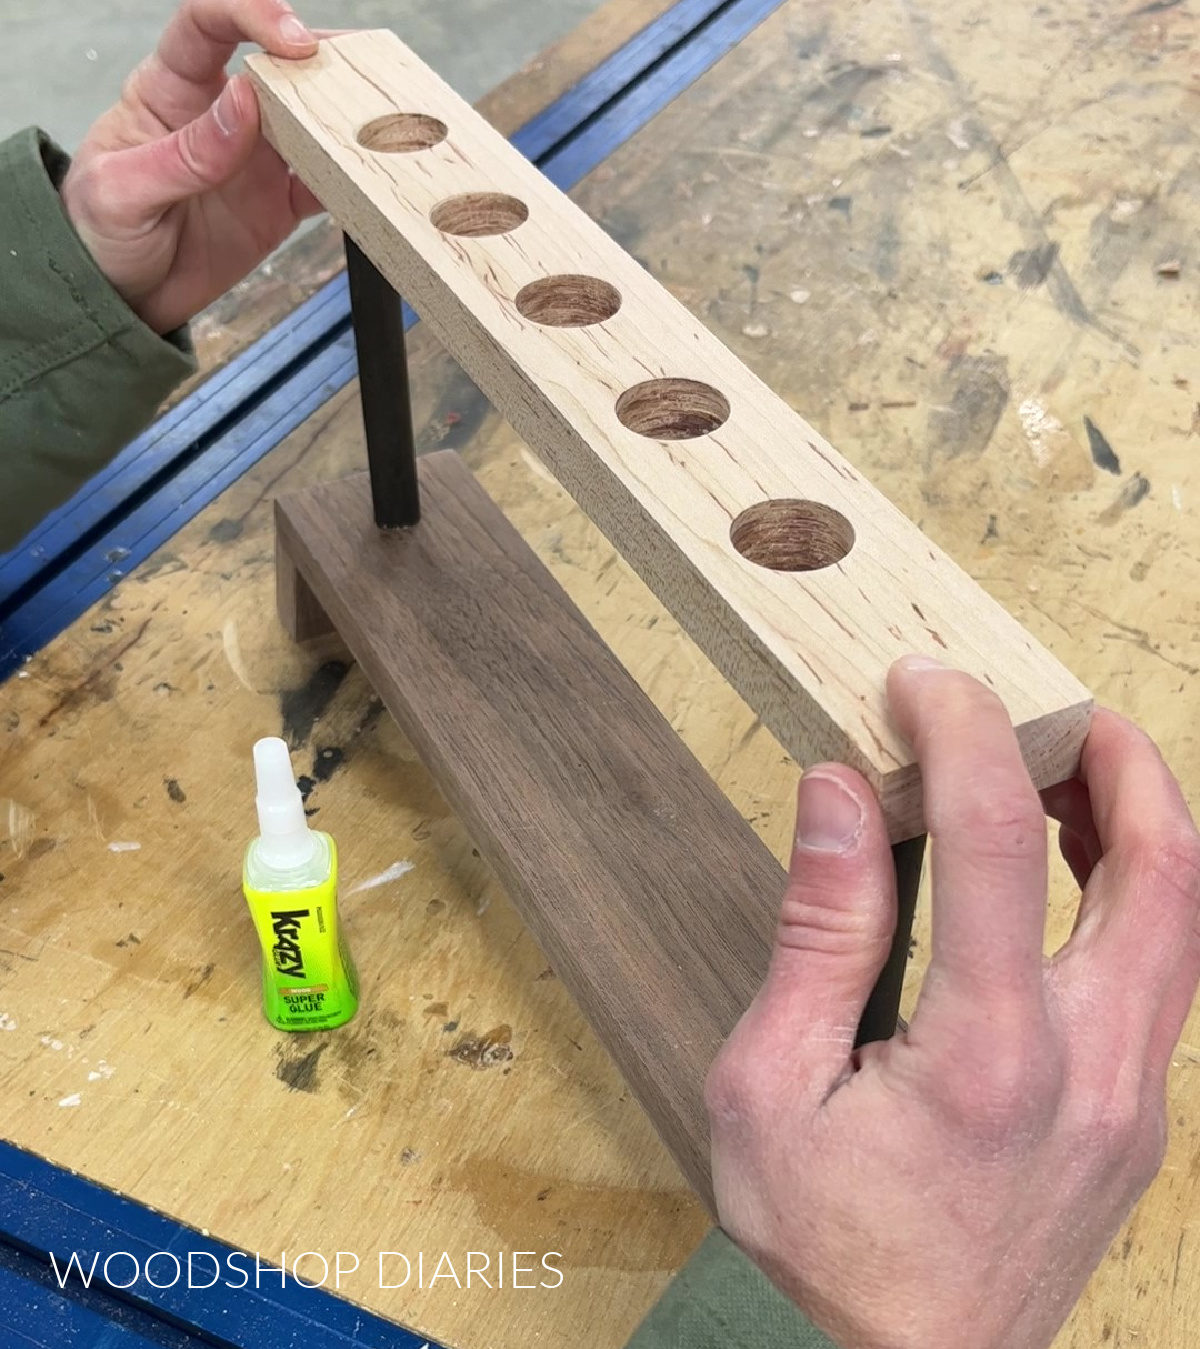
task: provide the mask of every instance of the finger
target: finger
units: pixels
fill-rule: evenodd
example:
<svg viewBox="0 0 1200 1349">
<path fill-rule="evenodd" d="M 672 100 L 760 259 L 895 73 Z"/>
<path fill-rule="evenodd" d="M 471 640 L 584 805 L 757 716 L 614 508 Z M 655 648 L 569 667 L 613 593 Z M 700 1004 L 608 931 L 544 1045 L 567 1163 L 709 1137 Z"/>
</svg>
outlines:
<svg viewBox="0 0 1200 1349">
<path fill-rule="evenodd" d="M 1195 832 L 1188 807 L 1176 782 L 1152 741 L 1136 726 L 1106 709 L 1096 710 L 1082 754 L 1078 780 L 1054 789 L 1050 805 L 1057 818 L 1083 841 L 1092 873 L 1104 858 L 1107 875 L 1085 889 L 1081 916 L 1082 940 L 1093 940 L 1093 934 L 1117 921 L 1120 911 L 1127 913 L 1125 925 L 1153 915 L 1133 917 L 1142 894 L 1134 875 L 1160 864 L 1162 854 L 1172 852 L 1177 842 Z"/>
<path fill-rule="evenodd" d="M 1043 790 L 1040 795 L 1045 813 L 1078 839 L 1088 860 L 1088 873 L 1100 859 L 1102 851 L 1093 816 L 1090 796 L 1084 783 L 1077 777 Z M 1081 885 L 1086 883 L 1086 875 L 1081 879 L 1078 875 Z"/>
<path fill-rule="evenodd" d="M 213 102 L 224 83 L 225 69 L 241 42 L 253 41 L 276 56 L 298 58 L 310 56 L 316 51 L 317 36 L 306 28 L 284 0 L 188 0 L 175 15 L 162 35 L 156 53 L 140 66 L 131 79 L 130 90 L 168 129 L 177 130 L 196 118 Z"/>
<path fill-rule="evenodd" d="M 291 57 L 313 55 L 318 40 L 284 0 L 185 0 L 163 33 L 157 53 L 164 67 L 184 80 L 198 84 L 206 84 L 219 77 L 241 42 L 254 42 L 273 55 Z"/>
<path fill-rule="evenodd" d="M 1093 873 L 1102 856 L 1102 850 L 1093 817 L 1090 797 L 1086 787 L 1078 777 L 1043 790 L 1040 794 L 1047 816 L 1060 822 L 1059 849 L 1081 891 L 1073 932 L 1089 920 L 1100 888 L 1089 884 Z"/>
<path fill-rule="evenodd" d="M 1095 864 L 1083 839 L 1065 826 L 1059 832 L 1059 846 L 1061 854 L 1081 891 L 1085 891 L 1093 871 Z M 1084 910 L 1082 896 L 1077 924 L 1082 918 Z"/>
<path fill-rule="evenodd" d="M 1139 1068 L 1152 1093 L 1161 1094 L 1174 1050 L 1189 1016 L 1200 980 L 1200 841 L 1193 835 L 1175 837 L 1159 846 L 1117 847 L 1094 869 L 1089 885 L 1090 899 L 1070 939 L 1054 958 L 1051 975 L 1088 1031 L 1098 1060 L 1126 1062 L 1131 1070 Z"/>
<path fill-rule="evenodd" d="M 821 765 L 805 773 L 798 790 L 797 825 L 788 881 L 767 978 L 739 1032 L 743 1052 L 752 1045 L 754 1058 L 780 1065 L 792 1065 L 820 1100 L 849 1070 L 857 1026 L 872 987 L 886 960 L 897 915 L 894 873 L 884 820 L 870 787 L 856 772 L 837 765 Z"/>
<path fill-rule="evenodd" d="M 889 704 L 901 732 L 914 749 L 921 768 L 926 822 L 931 839 L 932 895 L 931 981 L 966 1005 L 988 999 L 1041 1007 L 1042 949 L 1048 882 L 1047 839 L 1041 804 L 1028 775 L 1007 712 L 997 696 L 974 679 L 923 657 L 907 657 L 893 665 L 888 678 Z"/>
<path fill-rule="evenodd" d="M 1179 953 L 1176 969 L 1164 986 L 1162 1005 L 1152 1027 L 1149 1041 L 1147 1070 L 1153 1088 L 1160 1093 L 1165 1087 L 1172 1059 L 1191 1014 L 1200 984 L 1200 954 L 1197 950 L 1200 938 L 1193 936 L 1189 946 Z M 1190 900 L 1193 913 L 1200 909 L 1200 885 L 1194 885 Z"/>
<path fill-rule="evenodd" d="M 1164 820 L 1191 829 L 1191 816 L 1179 786 L 1152 741 L 1141 730 L 1109 709 L 1100 708 L 1095 711 L 1081 760 L 1080 781 L 1086 787 L 1101 849 L 1106 853 L 1123 841 L 1127 842 L 1140 837 L 1148 821 Z"/>
<path fill-rule="evenodd" d="M 1200 972 L 1200 839 L 1180 788 L 1154 744 L 1141 730 L 1106 709 L 1096 711 L 1082 757 L 1081 779 L 1086 785 L 1104 854 L 1088 885 L 1088 922 L 1082 922 L 1062 953 L 1066 968 L 1078 970 L 1085 985 L 1101 980 L 1111 1012 L 1122 1019 L 1151 1025 L 1151 1060 L 1162 1073 L 1190 1010 Z"/>
<path fill-rule="evenodd" d="M 296 175 L 292 174 L 289 179 L 290 199 L 293 216 L 296 221 L 304 220 L 324 213 L 325 209 L 322 203 Z"/>
<path fill-rule="evenodd" d="M 245 167 L 258 145 L 259 118 L 257 101 L 244 76 L 230 81 L 217 101 L 200 117 L 173 134 L 111 155 L 102 214 L 108 231 L 130 237 L 151 228 L 170 206 L 221 187 Z M 101 208 L 93 204 L 93 214 L 101 214 Z"/>
</svg>

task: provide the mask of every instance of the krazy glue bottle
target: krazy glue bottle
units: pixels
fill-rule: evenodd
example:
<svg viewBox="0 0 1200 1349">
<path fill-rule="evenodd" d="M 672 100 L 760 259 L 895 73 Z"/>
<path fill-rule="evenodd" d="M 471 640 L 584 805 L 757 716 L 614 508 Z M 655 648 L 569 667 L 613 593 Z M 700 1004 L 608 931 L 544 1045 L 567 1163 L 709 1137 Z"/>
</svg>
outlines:
<svg viewBox="0 0 1200 1349">
<path fill-rule="evenodd" d="M 273 1026 L 286 1031 L 330 1030 L 351 1020 L 358 1008 L 357 972 L 340 937 L 337 906 L 337 850 L 330 835 L 309 828 L 286 742 L 276 737 L 259 740 L 254 746 L 259 834 L 249 845 L 244 859 L 243 889 L 261 942 L 264 1014 Z"/>
</svg>

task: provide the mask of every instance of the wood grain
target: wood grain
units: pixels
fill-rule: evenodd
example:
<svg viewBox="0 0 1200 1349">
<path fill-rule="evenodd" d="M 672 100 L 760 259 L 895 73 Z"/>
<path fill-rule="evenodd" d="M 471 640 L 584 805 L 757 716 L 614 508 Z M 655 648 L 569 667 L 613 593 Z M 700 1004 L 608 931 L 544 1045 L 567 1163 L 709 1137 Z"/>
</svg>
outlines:
<svg viewBox="0 0 1200 1349">
<path fill-rule="evenodd" d="M 709 1064 L 757 990 L 765 972 L 784 879 L 783 870 L 454 453 L 443 451 L 420 460 L 423 519 L 412 530 L 382 533 L 375 528 L 365 474 L 276 502 L 281 547 L 304 578 L 498 876 L 694 1188 L 712 1206 L 708 1129 L 701 1091 Z"/>
<path fill-rule="evenodd" d="M 548 182 L 395 37 L 382 31 L 337 37 L 306 63 L 252 59 L 268 136 L 393 284 L 414 303 L 470 375 L 617 546 L 789 750 L 802 762 L 837 758 L 864 772 L 881 797 L 893 841 L 924 832 L 919 773 L 884 706 L 885 670 L 902 653 L 921 651 L 966 669 L 996 688 L 1011 713 L 1034 784 L 1043 787 L 1073 774 L 1090 717 L 1091 699 L 1080 683 L 595 224 Z"/>
</svg>

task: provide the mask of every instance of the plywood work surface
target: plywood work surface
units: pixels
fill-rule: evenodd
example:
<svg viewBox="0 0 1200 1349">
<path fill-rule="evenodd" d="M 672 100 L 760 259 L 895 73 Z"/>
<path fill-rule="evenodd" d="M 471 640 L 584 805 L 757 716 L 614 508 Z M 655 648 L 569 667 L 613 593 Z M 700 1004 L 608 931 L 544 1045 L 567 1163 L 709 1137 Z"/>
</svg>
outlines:
<svg viewBox="0 0 1200 1349">
<path fill-rule="evenodd" d="M 256 1250 L 563 1250 L 565 1279 L 557 1290 L 378 1289 L 369 1273 L 343 1291 L 454 1345 L 502 1348 L 620 1344 L 705 1229 L 699 1207 L 410 748 L 333 646 L 294 651 L 271 620 L 271 496 L 364 466 L 355 392 L 347 389 L 0 691 L 6 736 L 0 781 L 11 841 L 0 859 L 0 1014 L 0 1079 L 8 1138 Z M 1194 803 L 1200 798 L 1200 368 L 1194 329 L 1200 305 L 1197 18 L 1189 2 L 1097 14 L 1076 0 L 1043 11 L 971 0 L 791 2 L 584 183 L 574 198 L 1107 703 L 1137 718 L 1159 741 Z M 457 450 L 778 858 L 786 855 L 796 767 L 481 397 L 419 329 L 411 344 L 421 445 Z M 342 847 L 346 924 L 367 989 L 363 1015 L 345 1031 L 301 1042 L 270 1031 L 256 1009 L 256 955 L 236 882 L 241 845 L 251 828 L 248 747 L 257 733 L 288 734 L 316 816 Z M 1173 1134 L 1164 1170 L 1096 1277 L 1057 1346 L 1187 1349 L 1200 1314 L 1200 1021 L 1192 1018 L 1170 1077 Z M 1070 930 L 1073 894 L 1055 869 L 1049 941 Z"/>
</svg>

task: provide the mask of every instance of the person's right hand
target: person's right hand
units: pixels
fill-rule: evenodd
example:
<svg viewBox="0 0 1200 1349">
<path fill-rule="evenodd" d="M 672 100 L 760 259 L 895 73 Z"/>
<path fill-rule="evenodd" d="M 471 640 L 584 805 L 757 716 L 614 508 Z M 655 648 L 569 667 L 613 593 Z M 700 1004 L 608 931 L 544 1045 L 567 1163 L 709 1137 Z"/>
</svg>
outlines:
<svg viewBox="0 0 1200 1349">
<path fill-rule="evenodd" d="M 1044 819 L 1003 706 L 993 694 L 962 674 L 912 657 L 894 667 L 888 686 L 893 714 L 920 761 L 933 867 L 932 953 L 909 1033 L 853 1051 L 858 1018 L 887 953 L 896 915 L 893 869 L 880 810 L 864 779 L 846 768 L 820 765 L 801 780 L 795 853 L 772 961 L 765 985 L 714 1064 L 708 1083 L 716 1196 L 722 1226 L 842 1349 L 1046 1349 L 1164 1154 L 1166 1074 L 1200 977 L 1200 840 L 1178 787 L 1149 739 L 1109 711 L 1096 712 L 1078 779 L 1046 794 L 1045 809 L 1063 822 L 1062 849 L 1083 890 L 1076 931 L 1051 961 L 1042 957 L 1048 868 Z"/>
</svg>

